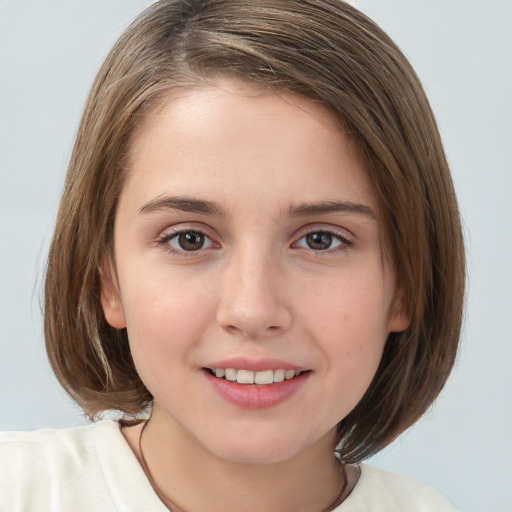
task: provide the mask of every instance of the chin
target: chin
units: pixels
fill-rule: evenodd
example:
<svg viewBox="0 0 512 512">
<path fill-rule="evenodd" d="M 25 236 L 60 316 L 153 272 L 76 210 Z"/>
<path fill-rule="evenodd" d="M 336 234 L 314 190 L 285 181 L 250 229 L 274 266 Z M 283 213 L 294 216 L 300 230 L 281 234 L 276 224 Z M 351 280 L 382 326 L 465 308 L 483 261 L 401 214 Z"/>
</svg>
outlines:
<svg viewBox="0 0 512 512">
<path fill-rule="evenodd" d="M 291 442 L 290 438 L 284 440 L 283 436 L 274 436 L 271 438 L 266 438 L 258 436 L 253 436 L 248 431 L 245 435 L 239 436 L 234 436 L 226 435 L 222 442 L 209 450 L 219 457 L 232 463 L 254 465 L 263 465 L 278 464 L 293 458 L 301 451 L 302 447 L 301 443 L 297 442 Z"/>
</svg>

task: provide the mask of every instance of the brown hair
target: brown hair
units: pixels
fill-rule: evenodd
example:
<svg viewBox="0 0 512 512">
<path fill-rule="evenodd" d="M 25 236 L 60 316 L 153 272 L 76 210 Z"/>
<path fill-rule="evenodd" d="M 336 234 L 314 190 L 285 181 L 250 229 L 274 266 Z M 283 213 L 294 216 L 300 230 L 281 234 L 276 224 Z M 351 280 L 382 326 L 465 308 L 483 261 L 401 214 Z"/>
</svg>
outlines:
<svg viewBox="0 0 512 512">
<path fill-rule="evenodd" d="M 100 300 L 102 260 L 112 256 L 113 228 L 117 202 L 126 172 L 123 163 L 137 118 L 173 88 L 199 83 L 214 74 L 236 75 L 261 84 L 290 91 L 323 103 L 340 118 L 358 146 L 380 204 L 389 253 L 405 295 L 404 306 L 412 322 L 404 333 L 390 333 L 376 377 L 357 407 L 338 424 L 339 451 L 344 461 L 359 461 L 383 448 L 422 415 L 442 389 L 455 360 L 460 332 L 464 289 L 464 256 L 460 220 L 452 182 L 434 117 L 418 79 L 404 55 L 373 21 L 340 0 L 162 0 L 152 5 L 126 30 L 107 58 L 98 75 L 87 102 L 72 155 L 48 261 L 45 289 L 45 334 L 50 363 L 63 386 L 91 418 L 110 408 L 135 416 L 151 403 L 152 397 L 137 375 L 130 352 L 126 330 L 115 330 L 105 320 Z"/>
</svg>

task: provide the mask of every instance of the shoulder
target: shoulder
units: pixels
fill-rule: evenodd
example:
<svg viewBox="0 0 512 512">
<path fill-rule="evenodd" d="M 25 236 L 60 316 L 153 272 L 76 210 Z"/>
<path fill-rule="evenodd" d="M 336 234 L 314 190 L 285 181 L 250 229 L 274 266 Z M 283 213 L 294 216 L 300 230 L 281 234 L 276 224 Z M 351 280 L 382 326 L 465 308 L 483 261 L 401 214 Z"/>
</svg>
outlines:
<svg viewBox="0 0 512 512">
<path fill-rule="evenodd" d="M 84 463 L 89 463 L 95 459 L 95 439 L 100 435 L 119 430 L 116 423 L 108 421 L 103 421 L 89 426 L 67 429 L 45 429 L 32 432 L 0 432 L 0 471 L 14 471 L 18 469 L 25 469 L 25 465 L 40 464 L 47 468 L 53 468 L 63 465 L 67 467 L 74 466 L 84 467 Z"/>
<path fill-rule="evenodd" d="M 98 505 L 103 504 L 102 495 L 108 494 L 108 490 L 103 489 L 100 478 L 101 468 L 97 453 L 97 436 L 106 436 L 115 439 L 121 435 L 116 422 L 103 421 L 89 426 L 62 430 L 46 429 L 28 433 L 22 432 L 8 432 L 0 433 L 0 479 L 5 485 L 0 486 L 0 507 L 10 505 L 9 510 L 29 510 L 36 504 L 50 504 L 57 494 L 66 501 L 65 489 L 76 489 L 79 483 L 85 490 L 89 485 L 94 488 L 101 500 Z"/>
<path fill-rule="evenodd" d="M 416 512 L 457 512 L 455 508 L 437 491 L 424 484 L 409 478 L 362 463 L 360 478 L 355 488 L 342 505 L 336 509 L 336 512 L 372 512 L 376 510 L 380 512 L 395 512 L 399 511 Z"/>
<path fill-rule="evenodd" d="M 136 458 L 121 432 L 117 422 L 101 421 L 89 426 L 62 430 L 47 429 L 29 433 L 0 433 L 0 510 L 15 512 L 21 511 L 84 512 L 99 510 L 106 512 L 125 510 L 142 510 L 154 512 L 162 512 L 166 510 L 153 490 Z"/>
</svg>

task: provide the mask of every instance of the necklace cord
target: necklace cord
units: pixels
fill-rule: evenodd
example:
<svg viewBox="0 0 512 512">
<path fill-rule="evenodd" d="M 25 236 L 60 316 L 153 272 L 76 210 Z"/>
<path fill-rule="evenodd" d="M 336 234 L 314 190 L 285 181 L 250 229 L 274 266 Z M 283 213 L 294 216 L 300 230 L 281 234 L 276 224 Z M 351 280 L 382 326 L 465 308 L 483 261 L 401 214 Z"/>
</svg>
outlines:
<svg viewBox="0 0 512 512">
<path fill-rule="evenodd" d="M 153 477 L 146 460 L 142 448 L 142 436 L 151 418 L 151 414 L 148 419 L 144 423 L 139 435 L 138 446 L 142 465 L 145 472 L 149 480 L 151 485 L 156 493 L 160 499 L 166 506 L 169 510 L 169 512 L 186 512 L 171 501 L 166 495 L 165 495 L 157 485 Z"/>
<path fill-rule="evenodd" d="M 166 505 L 170 512 L 187 512 L 179 507 L 159 489 L 152 475 L 144 455 L 142 448 L 142 436 L 151 418 L 151 414 L 148 419 L 144 423 L 139 435 L 138 443 L 138 447 L 142 465 L 151 485 L 161 500 Z M 343 474 L 343 484 L 339 494 L 331 505 L 327 508 L 325 512 L 333 511 L 336 507 L 342 503 L 347 496 L 345 496 L 345 491 L 347 490 L 348 482 L 348 477 L 345 465 L 339 460 Z"/>
</svg>

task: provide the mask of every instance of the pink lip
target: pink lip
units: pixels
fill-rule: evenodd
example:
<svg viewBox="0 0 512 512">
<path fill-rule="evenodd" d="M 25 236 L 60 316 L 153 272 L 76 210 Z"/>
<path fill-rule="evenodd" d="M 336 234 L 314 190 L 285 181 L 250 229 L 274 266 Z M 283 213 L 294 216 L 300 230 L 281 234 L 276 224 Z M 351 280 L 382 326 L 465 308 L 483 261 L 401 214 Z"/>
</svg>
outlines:
<svg viewBox="0 0 512 512">
<path fill-rule="evenodd" d="M 295 394 L 305 385 L 312 373 L 313 372 L 305 372 L 292 379 L 281 382 L 268 385 L 242 384 L 215 377 L 207 370 L 202 370 L 205 378 L 212 389 L 225 400 L 235 405 L 248 409 L 266 409 L 277 405 L 285 401 L 290 398 Z M 216 368 L 233 368 L 233 366 L 224 366 L 220 365 Z M 265 369 L 271 369 L 267 365 Z"/>
<path fill-rule="evenodd" d="M 204 366 L 211 369 L 220 368 L 224 369 L 229 368 L 238 370 L 241 369 L 245 369 L 251 371 L 259 371 L 283 369 L 286 370 L 305 370 L 307 369 L 281 360 L 269 358 L 256 360 L 243 357 L 236 357 L 214 362 Z"/>
</svg>

